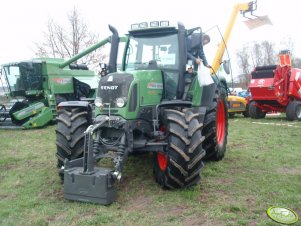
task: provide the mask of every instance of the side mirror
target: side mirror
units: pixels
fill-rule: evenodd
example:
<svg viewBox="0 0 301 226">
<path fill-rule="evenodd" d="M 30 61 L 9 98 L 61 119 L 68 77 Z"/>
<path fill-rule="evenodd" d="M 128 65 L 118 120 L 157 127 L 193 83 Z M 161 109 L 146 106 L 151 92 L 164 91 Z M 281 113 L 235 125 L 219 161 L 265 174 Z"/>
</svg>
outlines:
<svg viewBox="0 0 301 226">
<path fill-rule="evenodd" d="M 231 74 L 230 73 L 230 61 L 229 60 L 225 60 L 224 62 L 223 60 L 223 68 L 227 75 Z"/>
</svg>

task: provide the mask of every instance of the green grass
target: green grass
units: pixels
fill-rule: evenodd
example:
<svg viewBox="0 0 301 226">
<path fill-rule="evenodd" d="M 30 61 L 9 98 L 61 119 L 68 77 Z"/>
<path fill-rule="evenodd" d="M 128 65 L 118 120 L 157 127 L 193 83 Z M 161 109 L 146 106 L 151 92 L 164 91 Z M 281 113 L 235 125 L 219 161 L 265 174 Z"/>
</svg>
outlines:
<svg viewBox="0 0 301 226">
<path fill-rule="evenodd" d="M 113 204 L 106 206 L 67 201 L 63 197 L 63 187 L 57 175 L 55 153 L 55 126 L 50 126 L 44 129 L 32 130 L 17 130 L 12 131 L 0 130 L 0 225 L 139 225 L 252 225 L 276 225 L 266 215 L 266 210 L 272 205 L 288 207 L 294 210 L 301 216 L 301 143 L 300 135 L 301 122 L 287 122 L 283 116 L 277 117 L 270 117 L 263 120 L 253 120 L 237 116 L 229 120 L 229 131 L 227 151 L 225 158 L 219 162 L 206 162 L 205 167 L 201 174 L 202 179 L 199 184 L 191 188 L 173 191 L 163 190 L 154 181 L 152 173 L 152 160 L 150 155 L 131 156 L 126 163 L 122 181 L 117 184 L 118 198 Z"/>
</svg>

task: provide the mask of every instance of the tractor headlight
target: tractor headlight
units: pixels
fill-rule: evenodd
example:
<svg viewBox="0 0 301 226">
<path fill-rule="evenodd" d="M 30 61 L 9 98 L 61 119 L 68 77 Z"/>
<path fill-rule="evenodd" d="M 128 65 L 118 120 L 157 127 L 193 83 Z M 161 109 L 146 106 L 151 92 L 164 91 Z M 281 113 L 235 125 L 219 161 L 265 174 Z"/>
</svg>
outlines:
<svg viewBox="0 0 301 226">
<path fill-rule="evenodd" d="M 116 101 L 116 106 L 120 108 L 124 107 L 126 103 L 126 102 L 125 98 L 117 98 Z"/>
<path fill-rule="evenodd" d="M 102 99 L 103 98 L 97 97 L 96 97 L 94 102 L 96 107 L 102 107 L 103 106 Z"/>
</svg>

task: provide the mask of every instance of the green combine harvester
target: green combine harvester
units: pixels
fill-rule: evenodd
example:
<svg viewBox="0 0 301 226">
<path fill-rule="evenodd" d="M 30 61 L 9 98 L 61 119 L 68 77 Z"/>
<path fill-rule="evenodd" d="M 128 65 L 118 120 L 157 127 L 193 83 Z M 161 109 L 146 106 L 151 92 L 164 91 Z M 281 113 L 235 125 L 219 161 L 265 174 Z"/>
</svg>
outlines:
<svg viewBox="0 0 301 226">
<path fill-rule="evenodd" d="M 111 204 L 117 198 L 114 183 L 122 178 L 123 168 L 129 154 L 145 152 L 153 153 L 153 170 L 155 179 L 162 188 L 174 189 L 192 186 L 199 181 L 204 159 L 221 160 L 226 151 L 228 128 L 226 81 L 223 77 L 214 76 L 212 84 L 205 86 L 200 84 L 196 74 L 187 74 L 187 52 L 199 49 L 202 39 L 201 27 L 186 29 L 183 24 L 179 23 L 175 26 L 169 26 L 169 21 L 154 21 L 150 23 L 134 24 L 125 39 L 125 49 L 120 49 L 120 39 L 117 30 L 111 27 L 113 34 L 111 38 L 110 66 L 108 74 L 100 79 L 94 105 L 86 101 L 69 101 L 60 103 L 57 120 L 56 138 L 57 152 L 57 165 L 60 177 L 64 180 L 64 195 L 66 199 L 104 204 Z M 117 64 L 118 52 L 123 54 L 122 64 L 117 72 Z M 191 39 L 191 46 L 186 45 L 186 39 Z M 108 162 L 112 163 L 112 167 L 108 167 Z"/>
<path fill-rule="evenodd" d="M 105 39 L 66 61 L 62 59 L 46 58 L 32 59 L 34 60 L 11 63 L 2 65 L 1 72 L 6 84 L 5 95 L 11 100 L 6 103 L 0 103 L 0 128 L 21 128 L 26 129 L 42 127 L 50 123 L 55 121 L 57 114 L 57 105 L 63 101 L 74 101 L 83 99 L 91 101 L 94 101 L 97 86 L 100 76 L 93 71 L 89 70 L 85 64 L 76 64 L 75 62 L 82 57 L 110 42 L 110 37 Z"/>
</svg>

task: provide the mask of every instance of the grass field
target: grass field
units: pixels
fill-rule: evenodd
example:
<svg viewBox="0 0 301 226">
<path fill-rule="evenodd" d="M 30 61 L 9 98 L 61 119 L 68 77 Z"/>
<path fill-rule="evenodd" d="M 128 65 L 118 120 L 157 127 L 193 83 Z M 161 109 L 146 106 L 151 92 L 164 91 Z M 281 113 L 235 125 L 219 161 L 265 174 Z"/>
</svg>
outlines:
<svg viewBox="0 0 301 226">
<path fill-rule="evenodd" d="M 131 156 L 126 164 L 122 181 L 117 184 L 118 197 L 116 202 L 108 206 L 90 204 L 68 201 L 63 198 L 63 188 L 57 175 L 55 153 L 55 126 L 50 126 L 44 129 L 20 131 L 0 131 L 0 225 L 107 225 L 206 225 L 210 226 L 227 225 L 278 225 L 266 216 L 266 210 L 271 206 L 289 207 L 301 216 L 301 122 L 287 122 L 284 116 L 270 117 L 263 120 L 253 120 L 237 116 L 229 120 L 229 131 L 227 151 L 225 158 L 219 162 L 206 162 L 202 174 L 202 179 L 199 184 L 188 189 L 172 191 L 162 190 L 155 182 L 152 173 L 152 163 L 151 156 L 147 154 L 142 156 Z"/>
</svg>

